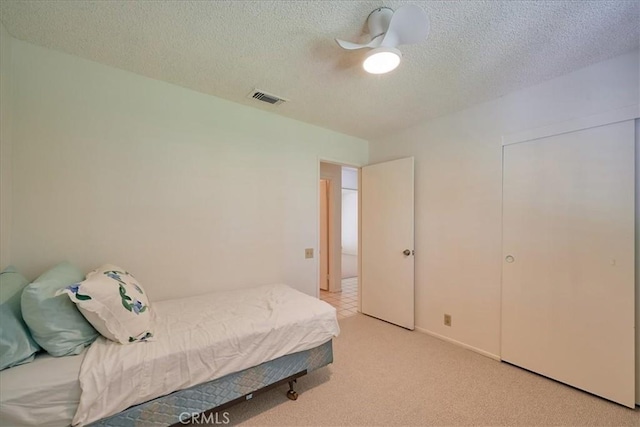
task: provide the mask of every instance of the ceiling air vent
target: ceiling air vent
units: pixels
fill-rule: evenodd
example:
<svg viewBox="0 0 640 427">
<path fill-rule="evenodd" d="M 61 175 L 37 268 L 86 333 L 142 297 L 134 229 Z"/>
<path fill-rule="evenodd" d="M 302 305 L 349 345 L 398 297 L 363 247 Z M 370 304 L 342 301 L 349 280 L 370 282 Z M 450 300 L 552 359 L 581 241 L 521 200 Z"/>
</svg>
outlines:
<svg viewBox="0 0 640 427">
<path fill-rule="evenodd" d="M 264 102 L 274 105 L 279 105 L 287 101 L 286 99 L 277 96 L 258 89 L 254 89 L 251 93 L 249 93 L 248 97 Z"/>
</svg>

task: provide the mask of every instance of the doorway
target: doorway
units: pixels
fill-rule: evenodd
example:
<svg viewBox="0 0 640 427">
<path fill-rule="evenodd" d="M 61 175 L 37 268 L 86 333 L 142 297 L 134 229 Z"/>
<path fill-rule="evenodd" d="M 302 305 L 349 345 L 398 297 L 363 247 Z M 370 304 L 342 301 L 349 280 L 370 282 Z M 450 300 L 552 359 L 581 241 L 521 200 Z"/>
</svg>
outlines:
<svg viewBox="0 0 640 427">
<path fill-rule="evenodd" d="M 320 221 L 319 234 L 319 293 L 320 299 L 327 302 L 336 308 L 339 319 L 355 315 L 358 309 L 358 218 L 359 214 L 358 207 L 358 168 L 344 166 L 331 163 L 320 162 L 319 204 L 320 210 L 319 217 Z"/>
</svg>

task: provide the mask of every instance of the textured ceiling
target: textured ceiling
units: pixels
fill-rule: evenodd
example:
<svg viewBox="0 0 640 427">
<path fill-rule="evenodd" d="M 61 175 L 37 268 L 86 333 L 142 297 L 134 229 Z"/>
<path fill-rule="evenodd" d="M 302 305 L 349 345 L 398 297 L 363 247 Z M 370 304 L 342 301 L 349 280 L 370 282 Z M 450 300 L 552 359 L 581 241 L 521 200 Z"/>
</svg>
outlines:
<svg viewBox="0 0 640 427">
<path fill-rule="evenodd" d="M 1 0 L 0 19 L 11 34 L 16 38 L 130 71 L 348 134 L 370 139 L 491 99 L 637 48 L 640 40 L 640 1 L 225 1 L 17 1 Z M 367 15 L 378 6 L 398 7 L 407 3 L 419 4 L 426 10 L 431 22 L 431 34 L 425 43 L 401 47 L 404 59 L 399 68 L 387 75 L 378 76 L 368 75 L 361 69 L 362 51 L 343 51 L 332 41 L 336 37 L 357 41 L 361 37 Z M 245 97 L 255 87 L 281 96 L 291 101 L 275 107 Z"/>
</svg>

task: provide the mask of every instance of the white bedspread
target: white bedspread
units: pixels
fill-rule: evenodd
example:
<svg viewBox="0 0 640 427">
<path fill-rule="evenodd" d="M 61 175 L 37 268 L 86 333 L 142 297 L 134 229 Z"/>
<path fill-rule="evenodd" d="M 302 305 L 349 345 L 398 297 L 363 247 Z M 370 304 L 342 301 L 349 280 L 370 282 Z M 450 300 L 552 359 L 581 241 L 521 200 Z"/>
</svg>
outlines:
<svg viewBox="0 0 640 427">
<path fill-rule="evenodd" d="M 0 426 L 28 426 L 53 427 L 68 426 L 71 422 L 79 403 L 81 392 L 78 380 L 81 365 L 86 353 L 85 351 L 78 355 L 59 357 L 54 357 L 44 353 L 40 353 L 33 362 L 6 369 L 0 372 Z"/>
<path fill-rule="evenodd" d="M 283 285 L 269 285 L 251 289 L 214 293 L 196 297 L 155 303 L 152 307 L 155 313 L 154 341 L 123 345 L 100 338 L 88 350 L 82 365 L 80 375 L 81 394 L 79 406 L 72 425 L 83 425 L 117 413 L 129 407 L 170 393 L 269 361 L 284 355 L 310 349 L 326 342 L 340 333 L 334 308 L 324 302 Z"/>
</svg>

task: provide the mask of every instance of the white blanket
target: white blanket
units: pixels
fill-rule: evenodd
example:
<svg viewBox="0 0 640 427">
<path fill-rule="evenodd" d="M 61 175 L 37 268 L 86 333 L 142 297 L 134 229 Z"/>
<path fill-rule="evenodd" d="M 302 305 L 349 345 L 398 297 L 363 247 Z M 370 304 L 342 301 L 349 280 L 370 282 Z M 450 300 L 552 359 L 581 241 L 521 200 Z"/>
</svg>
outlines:
<svg viewBox="0 0 640 427">
<path fill-rule="evenodd" d="M 272 360 L 284 355 L 310 349 L 326 342 L 340 333 L 334 308 L 326 303 L 283 285 L 269 285 L 251 289 L 214 293 L 196 297 L 155 303 L 152 308 L 155 312 L 154 341 L 123 345 L 100 338 L 89 348 L 82 365 L 80 375 L 81 394 L 79 406 L 72 425 L 84 425 L 115 414 L 129 407 L 164 395 Z"/>
</svg>

